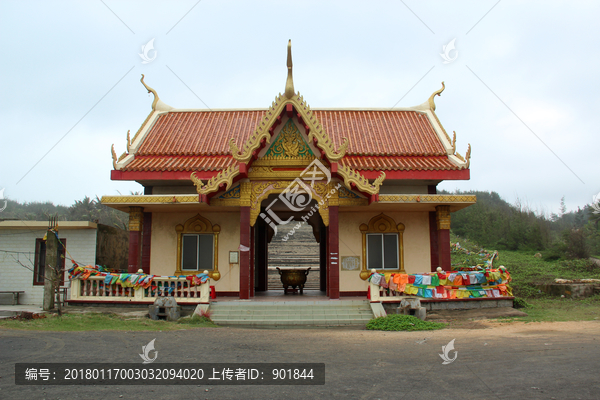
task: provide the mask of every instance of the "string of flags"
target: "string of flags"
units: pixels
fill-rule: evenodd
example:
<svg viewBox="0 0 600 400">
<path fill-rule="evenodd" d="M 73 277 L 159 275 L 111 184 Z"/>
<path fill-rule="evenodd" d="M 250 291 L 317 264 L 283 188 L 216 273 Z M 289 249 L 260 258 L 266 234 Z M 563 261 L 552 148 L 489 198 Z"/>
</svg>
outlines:
<svg viewBox="0 0 600 400">
<path fill-rule="evenodd" d="M 508 284 L 511 280 L 510 274 L 503 265 L 497 269 L 489 268 L 480 268 L 475 271 L 452 271 L 448 272 L 442 271 L 418 274 L 380 273 L 372 273 L 368 279 L 368 281 L 385 289 L 390 293 L 394 292 L 398 294 L 413 295 L 425 298 L 451 299 L 512 296 L 512 290 Z"/>
<path fill-rule="evenodd" d="M 123 288 L 148 289 L 154 292 L 158 290 L 166 295 L 172 294 L 177 290 L 181 289 L 182 279 L 189 282 L 189 287 L 194 287 L 202 284 L 208 282 L 209 278 L 208 274 L 202 273 L 196 275 L 168 276 L 153 275 L 142 273 L 129 273 L 111 272 L 104 267 L 99 265 L 92 265 L 80 266 L 73 258 L 59 238 L 58 233 L 58 228 L 56 226 L 48 230 L 57 237 L 58 244 L 62 245 L 72 263 L 72 267 L 68 271 L 70 281 L 74 279 L 86 280 L 93 276 L 105 277 L 102 283 L 105 287 L 116 284 Z M 161 280 L 161 286 L 153 285 L 153 281 L 157 278 L 174 278 L 178 281 L 167 281 Z M 47 241 L 47 232 L 42 240 Z"/>
<path fill-rule="evenodd" d="M 68 271 L 70 280 L 76 279 L 85 280 L 93 276 L 104 277 L 103 284 L 107 286 L 117 284 L 124 288 L 132 288 L 136 289 L 140 288 L 156 290 L 158 286 L 152 284 L 156 278 L 174 278 L 178 280 L 182 279 L 188 281 L 191 287 L 197 286 L 207 282 L 209 278 L 208 274 L 202 273 L 195 275 L 173 276 L 167 276 L 151 275 L 143 273 L 113 273 L 106 271 L 102 266 L 94 265 L 81 266 L 73 262 L 73 267 Z M 176 282 L 162 281 L 163 285 L 171 285 L 170 287 L 160 287 L 170 293 L 176 290 L 173 284 L 178 283 L 178 287 L 182 282 Z"/>
</svg>

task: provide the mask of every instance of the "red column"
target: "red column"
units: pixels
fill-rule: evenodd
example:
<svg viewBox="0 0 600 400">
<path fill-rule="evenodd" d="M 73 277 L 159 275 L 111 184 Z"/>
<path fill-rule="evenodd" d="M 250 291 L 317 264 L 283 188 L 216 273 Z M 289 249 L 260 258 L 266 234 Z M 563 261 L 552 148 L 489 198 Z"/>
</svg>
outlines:
<svg viewBox="0 0 600 400">
<path fill-rule="evenodd" d="M 240 262 L 239 266 L 240 270 L 239 289 L 239 299 L 249 299 L 250 295 L 250 219 L 250 206 L 242 206 L 240 209 Z"/>
<path fill-rule="evenodd" d="M 255 297 L 255 228 L 251 226 L 250 235 L 250 271 L 249 275 L 250 297 Z"/>
<path fill-rule="evenodd" d="M 327 237 L 329 248 L 329 252 L 328 256 L 329 260 L 328 271 L 328 279 L 329 295 L 330 299 L 339 299 L 339 227 L 338 206 L 329 206 L 329 231 Z"/>
<path fill-rule="evenodd" d="M 436 207 L 436 213 L 438 244 L 439 266 L 445 271 L 451 270 L 450 245 L 450 206 L 441 205 Z"/>
<path fill-rule="evenodd" d="M 319 256 L 320 278 L 320 290 L 325 292 L 328 296 L 327 274 L 328 257 L 327 256 L 327 229 L 321 221 L 320 226 L 319 240 L 320 238 L 319 247 Z"/>
<path fill-rule="evenodd" d="M 129 213 L 129 246 L 128 269 L 128 273 L 136 273 L 140 267 L 141 244 L 143 223 L 143 207 L 131 206 Z"/>
</svg>

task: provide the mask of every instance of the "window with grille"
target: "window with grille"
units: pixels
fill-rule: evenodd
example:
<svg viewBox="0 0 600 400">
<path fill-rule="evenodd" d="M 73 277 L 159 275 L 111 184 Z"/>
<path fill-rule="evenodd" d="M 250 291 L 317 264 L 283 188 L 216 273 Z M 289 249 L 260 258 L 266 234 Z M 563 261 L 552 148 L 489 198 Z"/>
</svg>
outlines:
<svg viewBox="0 0 600 400">
<path fill-rule="evenodd" d="M 181 271 L 197 271 L 212 270 L 214 263 L 214 241 L 214 234 L 183 234 L 182 237 Z"/>
<path fill-rule="evenodd" d="M 388 233 L 382 234 L 376 233 L 366 234 L 367 238 L 367 269 L 399 269 L 398 244 L 398 233 Z"/>
</svg>

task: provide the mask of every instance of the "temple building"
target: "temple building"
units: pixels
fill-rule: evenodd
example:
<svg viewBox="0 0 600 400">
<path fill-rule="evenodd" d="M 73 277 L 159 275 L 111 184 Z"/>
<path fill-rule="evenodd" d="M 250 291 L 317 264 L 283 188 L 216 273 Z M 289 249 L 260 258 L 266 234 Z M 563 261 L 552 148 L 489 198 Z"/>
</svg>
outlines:
<svg viewBox="0 0 600 400">
<path fill-rule="evenodd" d="M 156 91 L 142 81 L 148 92 L 154 95 L 151 112 L 131 139 L 128 132 L 126 152 L 117 158 L 113 144 L 111 180 L 135 181 L 144 186 L 144 195 L 104 196 L 101 203 L 129 213 L 129 252 L 128 271 L 167 276 L 195 275 L 207 269 L 219 296 L 233 296 L 248 300 L 268 290 L 268 248 L 279 227 L 286 226 L 286 235 L 281 239 L 293 246 L 294 227 L 311 226 L 318 248 L 320 290 L 332 300 L 347 296 L 366 296 L 370 271 L 415 273 L 435 271 L 438 266 L 450 271 L 450 213 L 476 203 L 475 195 L 438 195 L 435 188 L 442 180 L 469 180 L 470 145 L 464 157 L 456 152 L 456 135 L 449 136 L 436 116 L 434 98 L 442 93 L 444 85 L 422 104 L 414 107 L 383 109 L 311 109 L 306 100 L 293 87 L 291 42 L 288 47 L 286 88 L 266 109 L 175 109 L 161 101 Z"/>
</svg>

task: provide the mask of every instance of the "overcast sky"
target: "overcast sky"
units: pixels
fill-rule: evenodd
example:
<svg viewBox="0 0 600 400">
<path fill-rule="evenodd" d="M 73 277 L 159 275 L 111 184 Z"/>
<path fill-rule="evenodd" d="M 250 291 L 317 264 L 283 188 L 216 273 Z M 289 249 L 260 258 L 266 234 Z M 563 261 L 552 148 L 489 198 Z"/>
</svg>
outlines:
<svg viewBox="0 0 600 400">
<path fill-rule="evenodd" d="M 177 108 L 267 108 L 286 83 L 286 42 L 292 38 L 295 87 L 313 108 L 356 107 L 407 107 L 423 103 L 445 81 L 447 90 L 436 99 L 437 115 L 450 135 L 457 132 L 457 149 L 464 157 L 469 142 L 472 146 L 471 181 L 446 181 L 438 187 L 449 190 L 494 190 L 512 204 L 518 199 L 541 212 L 557 212 L 562 195 L 570 211 L 591 202 L 594 195 L 600 192 L 599 135 L 600 42 L 598 24 L 600 1 L 415 1 L 335 2 L 307 1 L 115 1 L 0 1 L 0 132 L 0 189 L 5 188 L 4 196 L 18 201 L 47 201 L 67 205 L 86 196 L 125 194 L 142 189 L 138 183 L 110 181 L 112 165 L 110 147 L 114 142 L 118 156 L 125 150 L 127 130 L 135 133 L 151 110 L 152 99 L 139 81 L 142 72 L 164 102 Z M 153 38 L 155 50 L 147 55 L 155 60 L 143 65 L 140 48 Z M 443 47 L 455 38 L 455 48 L 446 55 L 451 62 L 444 64 Z"/>
</svg>

